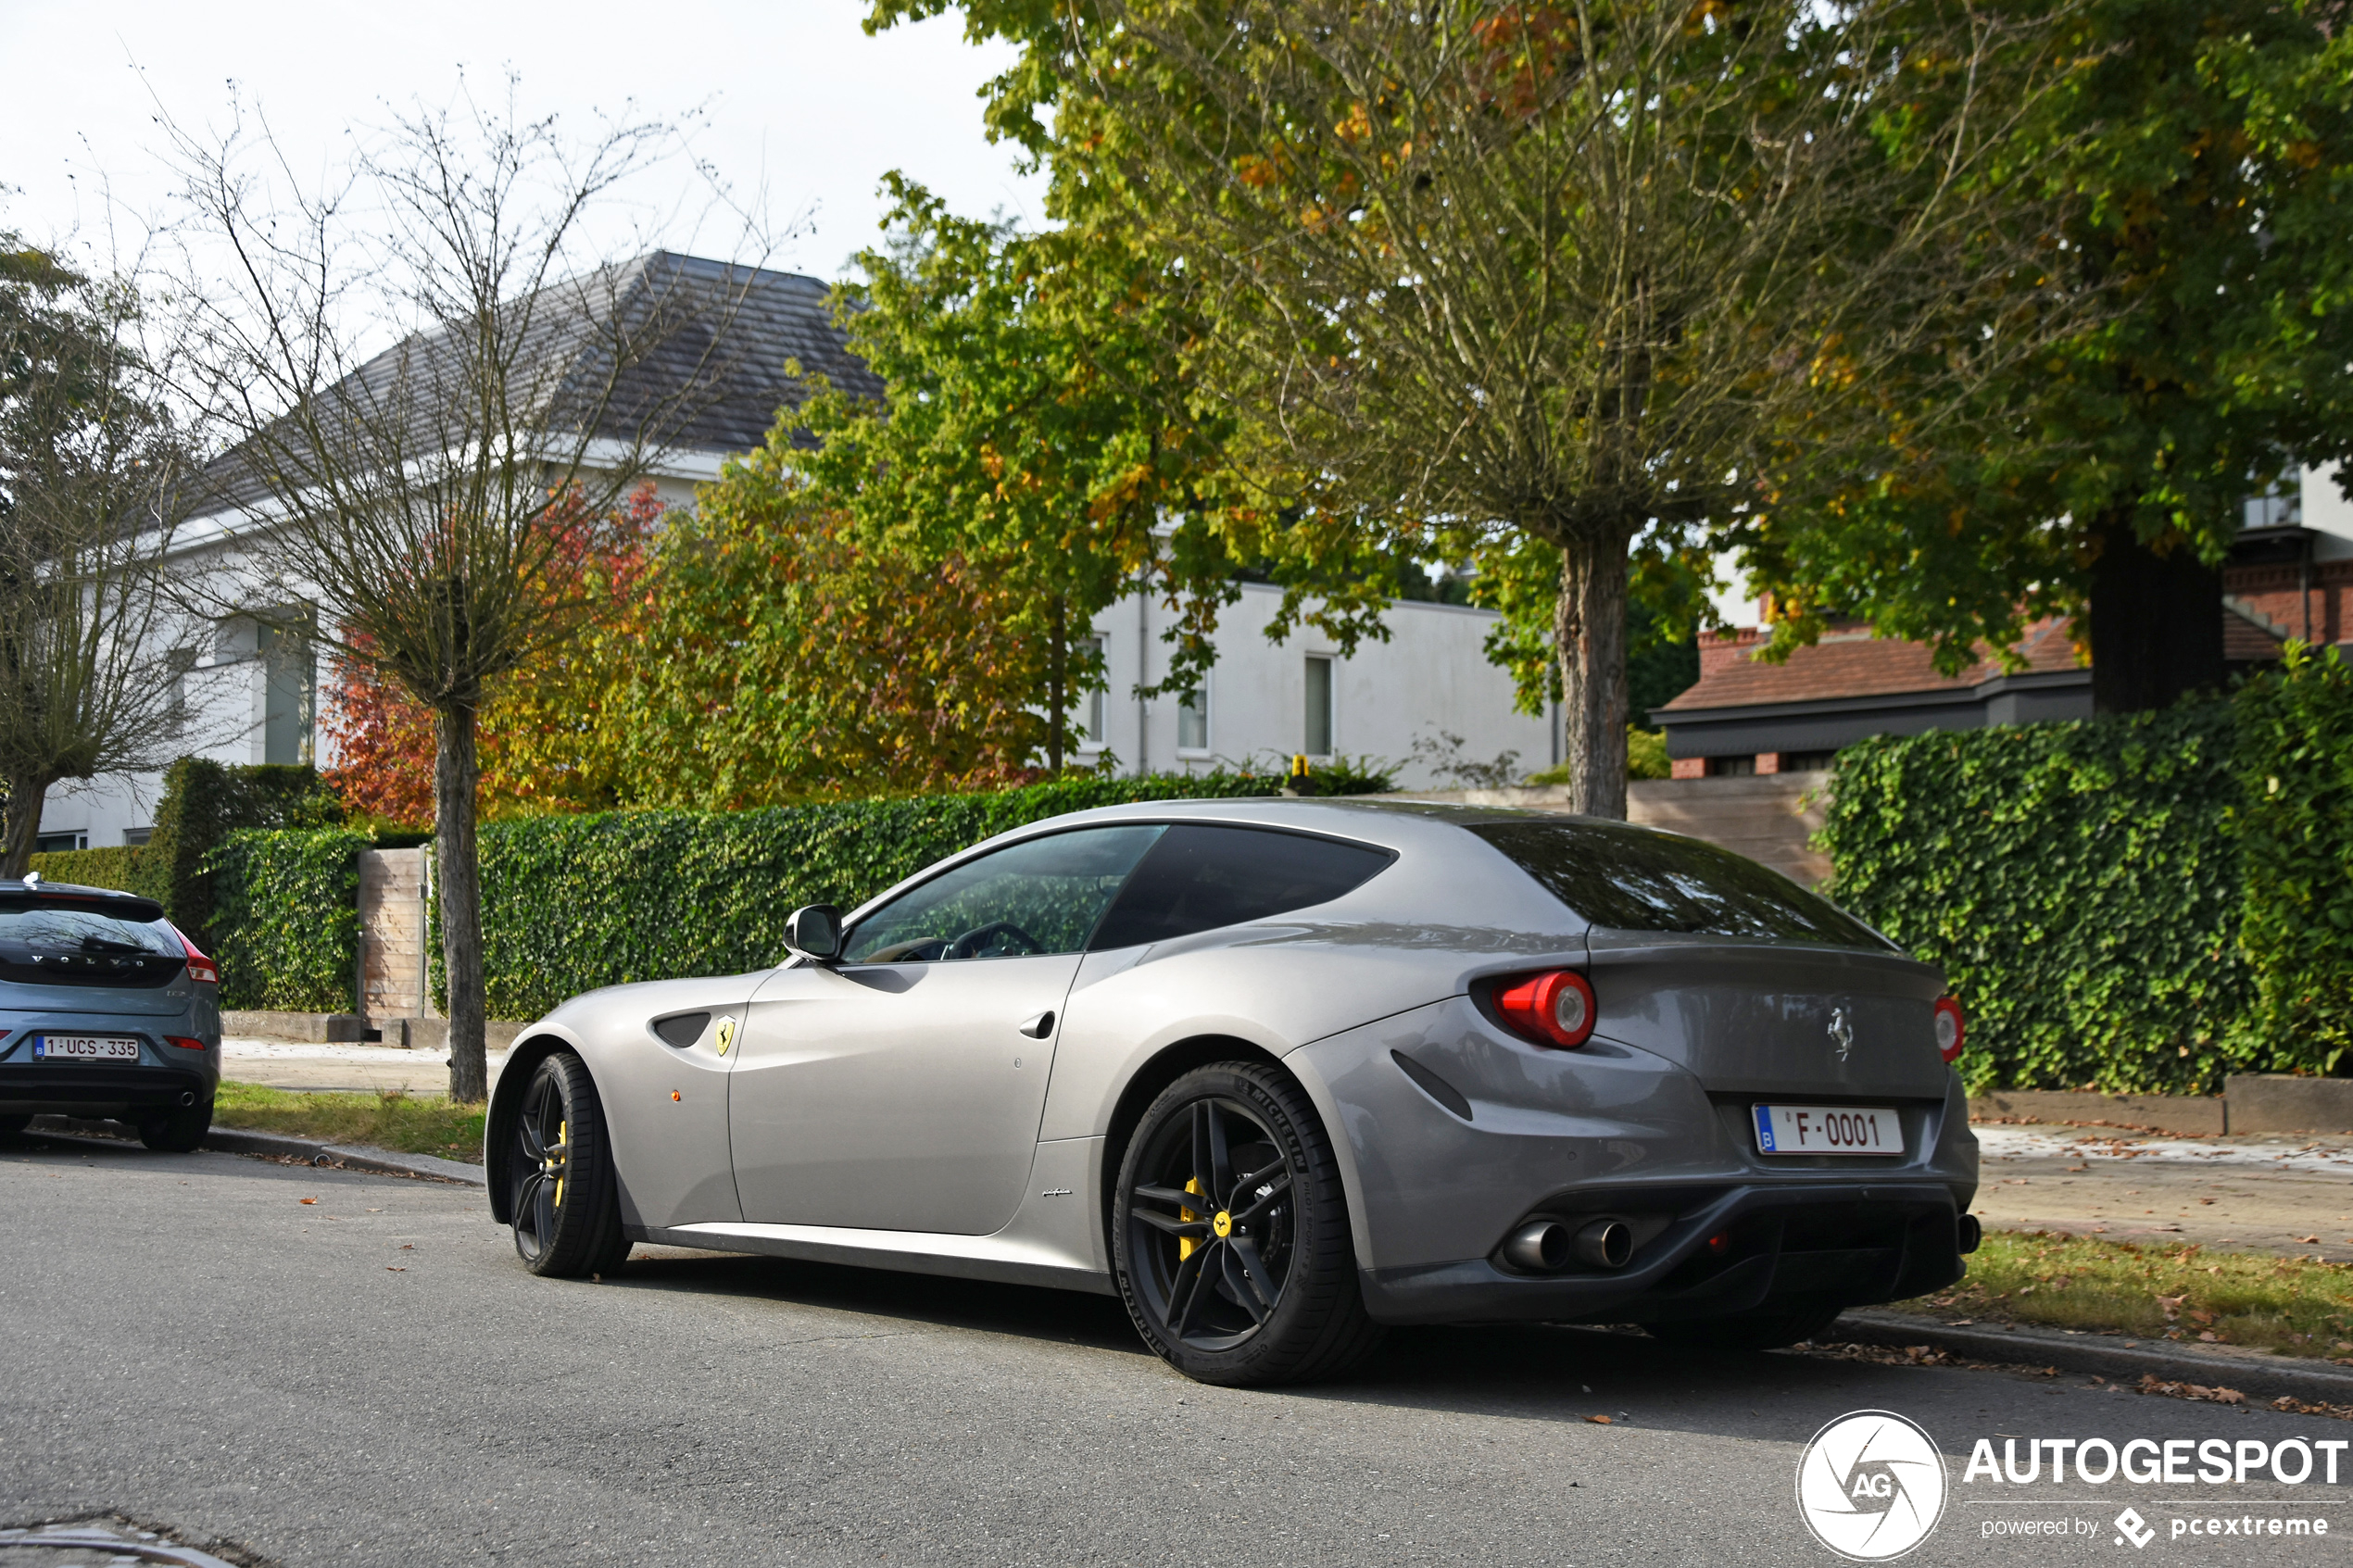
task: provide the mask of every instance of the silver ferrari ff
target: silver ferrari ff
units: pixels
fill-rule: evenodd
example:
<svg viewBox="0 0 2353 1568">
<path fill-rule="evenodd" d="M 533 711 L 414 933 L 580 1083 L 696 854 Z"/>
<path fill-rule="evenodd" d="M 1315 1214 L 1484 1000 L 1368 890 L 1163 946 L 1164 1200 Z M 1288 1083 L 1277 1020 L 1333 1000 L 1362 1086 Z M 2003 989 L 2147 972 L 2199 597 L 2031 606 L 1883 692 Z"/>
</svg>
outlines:
<svg viewBox="0 0 2353 1568">
<path fill-rule="evenodd" d="M 492 1206 L 535 1273 L 611 1272 L 637 1240 L 1118 1294 L 1153 1349 L 1198 1380 L 1261 1385 L 1335 1374 L 1369 1352 L 1386 1324 L 1541 1320 L 1643 1323 L 1655 1336 L 1717 1348 L 1767 1348 L 1809 1337 L 1846 1307 L 1925 1294 L 1957 1280 L 1976 1242 L 1977 1148 L 1955 1072 L 1963 1020 L 1936 972 L 1796 883 L 1705 842 L 1592 818 L 1404 803 L 1263 799 L 1144 804 L 1080 812 L 1008 833 L 941 862 L 848 915 L 819 905 L 791 914 L 788 956 L 774 970 L 610 987 L 570 1000 L 521 1035 L 494 1095 L 485 1138 Z"/>
</svg>

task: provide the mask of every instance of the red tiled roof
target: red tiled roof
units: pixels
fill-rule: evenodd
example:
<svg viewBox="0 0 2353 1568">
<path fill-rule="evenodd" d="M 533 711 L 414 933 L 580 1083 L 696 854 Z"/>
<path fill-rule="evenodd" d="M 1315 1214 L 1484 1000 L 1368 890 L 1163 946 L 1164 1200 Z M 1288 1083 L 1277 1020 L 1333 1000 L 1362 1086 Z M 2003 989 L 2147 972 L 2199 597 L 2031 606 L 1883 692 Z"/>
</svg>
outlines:
<svg viewBox="0 0 2353 1568">
<path fill-rule="evenodd" d="M 1956 678 L 1938 675 L 1927 645 L 1873 636 L 1866 627 L 1828 632 L 1818 644 L 1797 649 L 1784 664 L 1757 662 L 1752 656 L 1767 638 L 1759 630 L 1701 636 L 1702 672 L 1699 682 L 1664 707 L 1667 712 L 1921 692 L 1964 690 L 2005 672 L 1990 653 Z M 2033 673 L 2080 669 L 2063 618 L 2048 618 L 2028 627 L 2018 646 Z"/>
</svg>

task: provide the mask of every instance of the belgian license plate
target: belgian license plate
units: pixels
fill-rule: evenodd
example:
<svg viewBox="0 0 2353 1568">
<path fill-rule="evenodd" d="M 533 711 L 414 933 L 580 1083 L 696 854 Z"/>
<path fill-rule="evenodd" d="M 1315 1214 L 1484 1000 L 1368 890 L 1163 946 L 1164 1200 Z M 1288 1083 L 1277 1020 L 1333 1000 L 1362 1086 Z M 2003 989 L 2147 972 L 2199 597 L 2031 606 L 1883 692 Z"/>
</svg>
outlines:
<svg viewBox="0 0 2353 1568">
<path fill-rule="evenodd" d="M 1753 1108 L 1758 1151 L 1770 1155 L 1902 1155 L 1905 1148 L 1898 1113 L 1892 1108 L 1757 1104 Z"/>
<path fill-rule="evenodd" d="M 84 1061 L 123 1060 L 137 1061 L 141 1056 L 137 1037 L 58 1035 L 45 1035 L 36 1040 L 36 1053 L 45 1060 Z"/>
</svg>

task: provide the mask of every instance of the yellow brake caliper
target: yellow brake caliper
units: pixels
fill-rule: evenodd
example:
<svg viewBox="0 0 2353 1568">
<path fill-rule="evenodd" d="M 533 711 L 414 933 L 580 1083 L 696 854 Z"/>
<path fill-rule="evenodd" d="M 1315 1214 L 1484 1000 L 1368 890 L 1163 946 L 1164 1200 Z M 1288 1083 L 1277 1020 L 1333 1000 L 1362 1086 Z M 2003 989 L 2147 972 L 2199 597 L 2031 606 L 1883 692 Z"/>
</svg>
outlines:
<svg viewBox="0 0 2353 1568">
<path fill-rule="evenodd" d="M 559 1137 L 559 1147 L 564 1150 L 564 1155 L 552 1161 L 556 1166 L 556 1180 L 553 1205 L 560 1208 L 563 1198 L 564 1176 L 562 1166 L 568 1163 L 568 1122 L 560 1122 Z"/>
<path fill-rule="evenodd" d="M 1183 1236 L 1179 1238 L 1179 1256 L 1180 1261 L 1189 1257 L 1199 1244 L 1190 1236 Z M 1197 1178 L 1189 1176 L 1183 1189 L 1189 1193 L 1205 1196 Z M 1180 1222 L 1192 1223 L 1203 1217 L 1186 1208 L 1179 1208 Z"/>
</svg>

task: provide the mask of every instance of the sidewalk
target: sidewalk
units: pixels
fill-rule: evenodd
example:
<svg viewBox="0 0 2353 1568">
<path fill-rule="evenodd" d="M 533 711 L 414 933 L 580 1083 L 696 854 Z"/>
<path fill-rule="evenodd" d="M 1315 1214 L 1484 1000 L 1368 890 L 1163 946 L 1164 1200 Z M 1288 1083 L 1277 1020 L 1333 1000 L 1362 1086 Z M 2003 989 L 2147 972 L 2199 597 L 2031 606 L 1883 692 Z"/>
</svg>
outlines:
<svg viewBox="0 0 2353 1568">
<path fill-rule="evenodd" d="M 296 1043 L 245 1037 L 223 1037 L 223 1075 L 227 1079 L 288 1090 L 377 1093 L 398 1091 L 414 1096 L 443 1096 L 447 1092 L 448 1051 L 356 1044 Z M 494 1086 L 508 1054 L 502 1051 L 488 1056 L 489 1078 Z"/>
<path fill-rule="evenodd" d="M 2353 1261 L 2353 1137 L 2249 1134 L 2188 1138 L 2060 1127 L 1977 1124 L 1973 1128 L 1982 1147 L 1982 1183 L 1973 1210 L 1990 1229 L 2055 1231 L 2134 1243 L 2186 1244 L 2322 1257 L 2333 1261 Z"/>
</svg>

